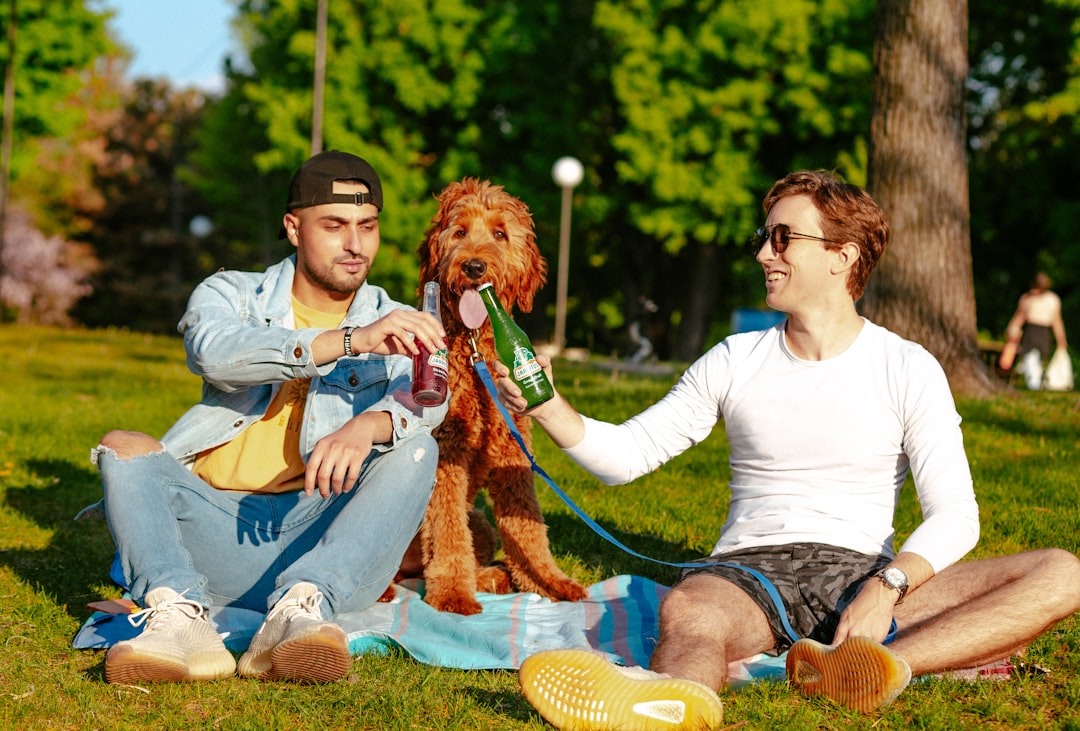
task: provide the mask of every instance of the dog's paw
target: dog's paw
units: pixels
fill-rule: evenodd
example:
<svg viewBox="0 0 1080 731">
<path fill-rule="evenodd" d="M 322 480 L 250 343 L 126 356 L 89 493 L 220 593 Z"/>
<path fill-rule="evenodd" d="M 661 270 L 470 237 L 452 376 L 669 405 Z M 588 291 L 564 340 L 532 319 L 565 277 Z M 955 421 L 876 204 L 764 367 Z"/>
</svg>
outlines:
<svg viewBox="0 0 1080 731">
<path fill-rule="evenodd" d="M 483 567 L 477 570 L 477 591 L 496 594 L 510 594 L 514 589 L 509 569 L 502 563 Z"/>
<path fill-rule="evenodd" d="M 575 581 L 567 577 L 526 577 L 515 575 L 514 580 L 515 587 L 520 591 L 537 593 L 547 598 L 557 601 L 578 601 L 586 598 L 587 590 Z"/>
<path fill-rule="evenodd" d="M 548 596 L 553 599 L 565 601 L 579 601 L 585 599 L 587 595 L 587 590 L 571 578 L 558 582 L 552 587 L 551 592 Z"/>
<path fill-rule="evenodd" d="M 482 605 L 473 596 L 457 592 L 439 592 L 434 594 L 428 591 L 424 598 L 425 602 L 437 610 L 443 612 L 449 612 L 465 616 L 478 614 L 482 612 Z"/>
<path fill-rule="evenodd" d="M 577 601 L 587 598 L 587 592 L 585 588 L 562 572 L 552 561 L 550 567 L 532 565 L 525 567 L 508 559 L 506 562 L 511 573 L 514 587 L 519 591 L 534 593 L 556 601 Z"/>
</svg>

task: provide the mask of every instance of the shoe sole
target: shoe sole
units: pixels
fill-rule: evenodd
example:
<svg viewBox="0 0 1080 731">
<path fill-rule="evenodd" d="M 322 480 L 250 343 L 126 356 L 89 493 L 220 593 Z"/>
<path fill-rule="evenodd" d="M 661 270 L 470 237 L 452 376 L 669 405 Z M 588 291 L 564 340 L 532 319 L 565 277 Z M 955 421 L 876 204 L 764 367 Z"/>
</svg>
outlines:
<svg viewBox="0 0 1080 731">
<path fill-rule="evenodd" d="M 194 656 L 186 663 L 144 652 L 136 648 L 124 645 L 116 645 L 106 655 L 105 672 L 107 682 L 111 684 L 130 684 L 142 682 L 177 682 L 215 680 L 233 675 L 236 666 L 232 653 L 208 653 Z"/>
<path fill-rule="evenodd" d="M 347 637 L 342 629 L 334 625 L 323 625 L 317 632 L 275 645 L 271 653 L 272 668 L 269 674 L 270 678 L 304 682 L 324 683 L 339 680 L 346 676 L 352 664 L 352 657 L 349 650 Z"/>
<path fill-rule="evenodd" d="M 799 640 L 789 649 L 786 660 L 787 678 L 806 695 L 823 695 L 849 708 L 868 714 L 886 705 L 896 698 L 910 682 L 911 672 L 906 662 L 882 645 L 866 638 L 852 637 L 834 648 L 808 639 Z"/>
<path fill-rule="evenodd" d="M 605 659 L 586 651 L 574 650 L 553 650 L 532 655 L 523 662 L 519 671 L 519 682 L 524 695 L 545 720 L 557 728 L 566 731 L 601 731 L 615 729 L 634 729 L 642 731 L 667 731 L 716 728 L 723 720 L 722 704 L 715 693 L 704 685 L 693 681 L 673 678 L 651 679 L 634 679 L 621 673 Z"/>
<path fill-rule="evenodd" d="M 261 652 L 257 653 L 253 653 L 250 648 L 241 656 L 237 664 L 237 670 L 240 676 L 252 678 L 269 678 L 273 668 L 272 654 L 273 646 Z"/>
</svg>

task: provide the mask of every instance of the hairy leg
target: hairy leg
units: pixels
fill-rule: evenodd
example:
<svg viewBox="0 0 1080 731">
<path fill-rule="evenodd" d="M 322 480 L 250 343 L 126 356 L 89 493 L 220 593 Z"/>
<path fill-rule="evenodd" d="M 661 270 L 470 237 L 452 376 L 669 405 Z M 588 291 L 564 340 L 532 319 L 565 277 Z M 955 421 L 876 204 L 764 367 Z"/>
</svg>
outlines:
<svg viewBox="0 0 1080 731">
<path fill-rule="evenodd" d="M 676 677 L 697 681 L 717 691 L 727 683 L 727 663 L 774 648 L 775 640 L 765 614 L 752 598 L 735 585 L 717 576 L 696 574 L 677 584 L 664 598 L 660 607 L 660 637 L 651 660 L 650 669 Z"/>
<path fill-rule="evenodd" d="M 1062 549 L 1045 549 L 1018 554 L 960 563 L 943 570 L 912 592 L 894 611 L 899 633 L 890 648 L 907 661 L 915 675 L 975 666 L 1003 658 L 1032 640 L 1061 620 L 1080 610 L 1080 559 Z"/>
</svg>

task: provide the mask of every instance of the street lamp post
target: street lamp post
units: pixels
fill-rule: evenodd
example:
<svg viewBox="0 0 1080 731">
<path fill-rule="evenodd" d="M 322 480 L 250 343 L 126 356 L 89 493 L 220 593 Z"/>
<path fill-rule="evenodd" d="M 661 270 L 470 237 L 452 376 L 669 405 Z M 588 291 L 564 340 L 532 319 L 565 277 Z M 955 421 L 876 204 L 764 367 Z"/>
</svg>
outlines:
<svg viewBox="0 0 1080 731">
<path fill-rule="evenodd" d="M 574 188 L 582 182 L 584 171 L 580 160 L 570 156 L 565 156 L 558 159 L 553 166 L 552 171 L 553 180 L 562 190 L 560 226 L 560 239 L 557 278 L 555 335 L 553 344 L 557 353 L 561 352 L 565 344 L 565 327 L 570 238 L 570 228 L 572 193 Z"/>
</svg>

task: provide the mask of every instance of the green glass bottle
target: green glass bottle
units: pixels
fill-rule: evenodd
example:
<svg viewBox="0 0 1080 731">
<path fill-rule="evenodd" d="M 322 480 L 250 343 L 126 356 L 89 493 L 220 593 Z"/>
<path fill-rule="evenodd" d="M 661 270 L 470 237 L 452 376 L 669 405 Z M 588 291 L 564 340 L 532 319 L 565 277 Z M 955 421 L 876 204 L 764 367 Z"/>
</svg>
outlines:
<svg viewBox="0 0 1080 731">
<path fill-rule="evenodd" d="M 477 290 L 483 300 L 493 331 L 496 353 L 499 359 L 510 371 L 511 378 L 520 388 L 530 409 L 552 398 L 554 394 L 552 384 L 536 360 L 535 352 L 530 340 L 523 330 L 518 326 L 503 307 L 490 282 L 479 285 Z"/>
</svg>

